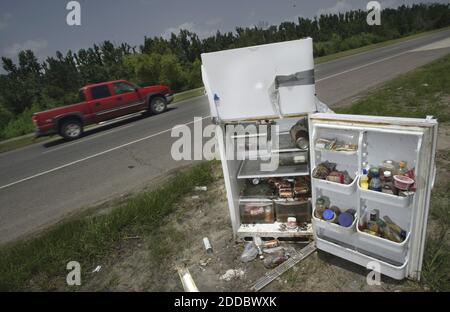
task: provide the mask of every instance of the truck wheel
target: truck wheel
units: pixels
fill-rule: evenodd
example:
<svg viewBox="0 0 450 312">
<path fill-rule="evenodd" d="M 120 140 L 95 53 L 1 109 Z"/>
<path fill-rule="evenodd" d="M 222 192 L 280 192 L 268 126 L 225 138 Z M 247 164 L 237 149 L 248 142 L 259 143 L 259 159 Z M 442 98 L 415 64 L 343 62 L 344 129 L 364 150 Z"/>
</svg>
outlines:
<svg viewBox="0 0 450 312">
<path fill-rule="evenodd" d="M 81 122 L 77 120 L 73 119 L 75 120 L 69 120 L 64 122 L 61 127 L 60 130 L 60 135 L 66 139 L 68 140 L 72 140 L 80 138 L 83 134 L 83 127 Z"/>
<path fill-rule="evenodd" d="M 158 96 L 156 97 L 154 97 L 150 102 L 149 108 L 152 114 L 159 114 L 165 111 L 167 106 L 167 104 L 165 98 Z"/>
</svg>

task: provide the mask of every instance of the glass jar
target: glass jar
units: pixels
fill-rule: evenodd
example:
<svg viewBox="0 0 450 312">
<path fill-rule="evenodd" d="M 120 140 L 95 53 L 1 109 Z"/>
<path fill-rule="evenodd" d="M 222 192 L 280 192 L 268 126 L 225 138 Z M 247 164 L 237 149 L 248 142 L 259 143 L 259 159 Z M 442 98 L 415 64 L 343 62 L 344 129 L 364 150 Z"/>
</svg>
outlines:
<svg viewBox="0 0 450 312">
<path fill-rule="evenodd" d="M 379 176 L 379 172 L 373 172 L 369 184 L 369 190 L 381 192 L 382 188 L 381 180 L 380 180 Z"/>
</svg>

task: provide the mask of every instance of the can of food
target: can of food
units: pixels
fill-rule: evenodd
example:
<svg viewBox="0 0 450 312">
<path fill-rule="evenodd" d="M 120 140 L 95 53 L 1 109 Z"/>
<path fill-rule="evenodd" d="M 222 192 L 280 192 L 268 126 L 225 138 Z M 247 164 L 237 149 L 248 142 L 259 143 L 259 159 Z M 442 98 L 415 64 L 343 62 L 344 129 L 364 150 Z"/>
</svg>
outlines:
<svg viewBox="0 0 450 312">
<path fill-rule="evenodd" d="M 271 241 L 267 241 L 264 243 L 264 247 L 267 248 L 274 248 L 278 246 L 279 246 L 279 241 L 277 240 L 269 240 Z"/>
<path fill-rule="evenodd" d="M 287 227 L 290 229 L 295 229 L 297 226 L 297 221 L 295 217 L 288 217 L 287 220 Z"/>
</svg>

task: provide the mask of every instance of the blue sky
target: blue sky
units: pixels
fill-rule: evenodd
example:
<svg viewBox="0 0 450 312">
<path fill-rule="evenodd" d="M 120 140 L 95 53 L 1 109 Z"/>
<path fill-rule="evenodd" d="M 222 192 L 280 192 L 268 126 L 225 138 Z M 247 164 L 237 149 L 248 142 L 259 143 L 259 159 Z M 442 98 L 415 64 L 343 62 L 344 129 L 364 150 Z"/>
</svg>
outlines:
<svg viewBox="0 0 450 312">
<path fill-rule="evenodd" d="M 316 0 L 312 1 L 290 0 L 135 0 L 79 0 L 81 7 L 81 26 L 68 26 L 66 22 L 67 11 L 65 6 L 70 0 L 1 0 L 0 5 L 0 55 L 14 58 L 18 51 L 25 49 L 32 49 L 40 60 L 55 54 L 56 50 L 64 52 L 70 49 L 76 51 L 81 48 L 89 47 L 104 40 L 110 40 L 116 43 L 126 42 L 132 45 L 142 44 L 145 36 L 167 36 L 172 32 L 176 32 L 181 28 L 189 29 L 204 37 L 219 31 L 232 31 L 237 26 L 251 26 L 263 21 L 273 25 L 288 20 L 295 20 L 298 16 L 309 17 L 323 13 L 332 13 L 354 9 L 364 9 L 368 1 L 352 0 Z M 442 0 L 380 0 L 382 8 L 421 2 L 449 2 Z"/>
</svg>

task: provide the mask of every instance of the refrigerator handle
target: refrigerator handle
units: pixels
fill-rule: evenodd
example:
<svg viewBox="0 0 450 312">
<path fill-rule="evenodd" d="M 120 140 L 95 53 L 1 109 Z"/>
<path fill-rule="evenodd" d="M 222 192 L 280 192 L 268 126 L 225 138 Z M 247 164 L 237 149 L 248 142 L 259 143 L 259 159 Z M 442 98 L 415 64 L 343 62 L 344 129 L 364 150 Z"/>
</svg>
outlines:
<svg viewBox="0 0 450 312">
<path fill-rule="evenodd" d="M 436 166 L 434 163 L 433 170 L 431 185 L 431 189 L 435 188 L 434 187 L 435 180 L 436 176 Z"/>
</svg>

